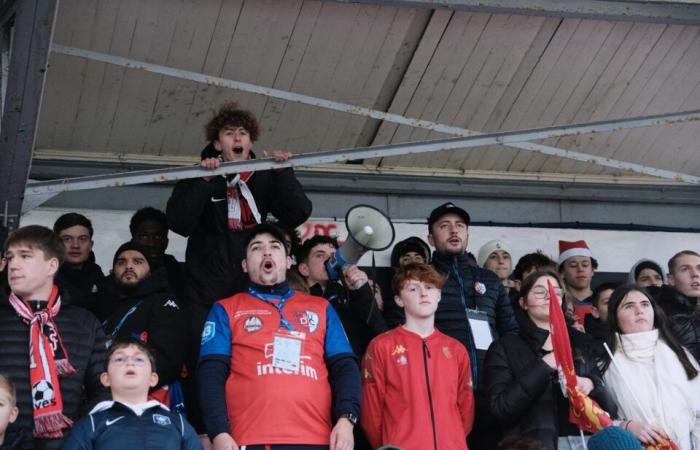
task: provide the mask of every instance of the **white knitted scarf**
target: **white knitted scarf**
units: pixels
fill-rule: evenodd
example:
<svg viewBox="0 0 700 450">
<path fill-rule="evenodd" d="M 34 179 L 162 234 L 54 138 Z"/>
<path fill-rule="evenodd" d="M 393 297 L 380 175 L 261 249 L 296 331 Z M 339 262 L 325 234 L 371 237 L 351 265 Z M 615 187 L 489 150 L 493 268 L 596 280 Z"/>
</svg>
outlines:
<svg viewBox="0 0 700 450">
<path fill-rule="evenodd" d="M 646 421 L 663 428 L 682 450 L 700 449 L 700 375 L 689 381 L 685 372 L 675 353 L 659 336 L 658 329 L 652 331 L 621 335 L 616 332 L 617 347 L 614 358 L 604 376 L 606 383 L 617 403 L 619 416 L 627 420 Z M 693 363 L 698 366 L 690 354 L 686 352 Z"/>
</svg>

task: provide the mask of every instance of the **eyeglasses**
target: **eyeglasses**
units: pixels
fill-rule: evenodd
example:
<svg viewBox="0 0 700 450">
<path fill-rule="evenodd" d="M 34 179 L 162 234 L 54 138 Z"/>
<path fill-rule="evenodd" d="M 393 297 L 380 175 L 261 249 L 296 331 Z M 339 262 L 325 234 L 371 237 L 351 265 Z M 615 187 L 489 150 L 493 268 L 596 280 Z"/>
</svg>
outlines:
<svg viewBox="0 0 700 450">
<path fill-rule="evenodd" d="M 136 356 L 117 356 L 111 359 L 110 363 L 117 366 L 121 366 L 126 365 L 130 361 L 136 366 L 140 367 L 144 367 L 149 361 L 147 357 L 138 355 Z"/>
<path fill-rule="evenodd" d="M 535 299 L 537 299 L 541 300 L 547 298 L 549 298 L 549 290 L 545 288 L 541 287 L 536 287 L 538 288 L 535 288 L 530 291 L 533 295 Z M 559 298 L 563 298 L 563 290 L 558 288 L 554 288 L 554 292 L 556 293 Z"/>
</svg>

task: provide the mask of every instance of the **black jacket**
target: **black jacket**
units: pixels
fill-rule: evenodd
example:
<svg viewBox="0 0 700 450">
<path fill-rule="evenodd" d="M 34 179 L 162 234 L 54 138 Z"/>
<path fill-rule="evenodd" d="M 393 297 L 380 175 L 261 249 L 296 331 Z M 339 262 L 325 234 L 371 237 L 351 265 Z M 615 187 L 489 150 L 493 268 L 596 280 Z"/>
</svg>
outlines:
<svg viewBox="0 0 700 450">
<path fill-rule="evenodd" d="M 217 176 L 209 181 L 202 178 L 182 180 L 177 183 L 167 204 L 166 213 L 170 230 L 188 238 L 186 253 L 186 290 L 187 300 L 210 305 L 237 292 L 245 291 L 247 279 L 242 271 L 241 262 L 245 255 L 243 245 L 245 231 L 231 231 L 228 224 L 227 187 L 226 177 Z M 280 170 L 268 170 L 255 172 L 247 183 L 255 199 L 262 222 L 270 212 L 283 224 L 292 227 L 302 224 L 311 214 L 311 202 L 306 196 L 292 169 L 288 168 Z M 213 156 L 210 144 L 203 152 L 202 157 Z"/>
<path fill-rule="evenodd" d="M 64 450 L 159 450 L 201 450 L 202 446 L 198 436 L 192 427 L 180 414 L 169 411 L 159 406 L 154 406 L 144 411 L 142 415 L 138 416 L 128 407 L 115 401 L 110 408 L 96 412 L 78 422 L 67 439 Z"/>
<path fill-rule="evenodd" d="M 328 299 L 339 317 L 355 354 L 358 359 L 362 357 L 371 339 L 388 329 L 380 310 L 377 305 L 372 291 L 368 283 L 356 290 L 346 290 L 340 283 L 329 281 L 325 291 L 317 283 L 309 289 L 311 294 Z"/>
<path fill-rule="evenodd" d="M 435 326 L 442 332 L 462 342 L 469 352 L 473 371 L 475 365 L 478 375 L 478 390 L 483 386 L 482 367 L 486 351 L 476 351 L 477 361 L 474 357 L 471 333 L 466 311 L 476 309 L 486 313 L 494 340 L 504 335 L 517 333 L 518 325 L 509 299 L 506 294 L 505 288 L 496 274 L 490 271 L 470 265 L 468 254 L 456 255 L 447 255 L 435 251 L 432 262 L 433 266 L 440 272 L 448 276 L 447 280 L 442 289 L 441 297 L 435 317 Z"/>
<path fill-rule="evenodd" d="M 125 290 L 110 276 L 110 281 L 114 286 L 114 291 L 119 294 L 112 300 L 116 307 L 114 313 L 103 323 L 105 331 L 110 339 L 129 336 L 146 341 L 152 349 L 156 360 L 156 370 L 159 377 L 158 386 L 170 383 L 177 380 L 188 353 L 189 336 L 188 315 L 183 304 L 169 291 L 164 270 L 161 268 L 137 285 L 134 291 Z"/>
<path fill-rule="evenodd" d="M 662 287 L 648 287 L 647 289 L 655 299 L 666 315 L 671 329 L 678 338 L 681 344 L 689 350 L 696 360 L 700 361 L 700 312 L 696 309 L 697 299 L 687 297 L 673 287 L 664 284 Z"/>
<path fill-rule="evenodd" d="M 61 266 L 57 275 L 55 283 L 61 288 L 62 292 L 66 292 L 70 297 L 72 304 L 86 309 L 91 312 L 101 321 L 105 319 L 109 314 L 109 306 L 106 300 L 107 281 L 100 266 L 95 263 L 94 253 L 91 253 L 89 258 L 80 269 L 74 267 L 65 263 Z"/>
<path fill-rule="evenodd" d="M 521 328 L 518 334 L 505 336 L 492 344 L 488 351 L 485 362 L 485 375 L 488 400 L 491 412 L 499 421 L 506 436 L 523 436 L 533 438 L 542 442 L 548 450 L 556 450 L 558 436 L 578 435 L 578 431 L 568 420 L 568 402 L 563 396 L 558 381 L 557 372 L 549 367 L 542 359 L 545 354 L 542 347 L 550 332 L 536 327 L 531 320 L 521 322 Z M 588 339 L 584 334 L 570 328 L 569 332 L 575 368 L 578 376 L 590 378 L 594 384 L 594 389 L 589 396 L 598 402 L 601 407 L 614 416 L 616 412 L 615 405 L 606 390 Z"/>
<path fill-rule="evenodd" d="M 71 363 L 77 372 L 72 376 L 59 379 L 62 397 L 64 414 L 74 421 L 87 412 L 94 403 L 107 397 L 108 393 L 98 379 L 104 368 L 105 350 L 105 336 L 98 320 L 89 312 L 81 308 L 71 305 L 68 295 L 62 295 L 62 304 L 61 309 L 55 320 Z M 17 314 L 6 299 L 0 306 L 0 372 L 10 377 L 16 384 L 19 415 L 16 422 L 10 426 L 10 430 L 25 430 L 31 436 L 33 428 L 31 389 L 29 377 L 29 328 Z M 43 440 L 35 445 L 36 449 L 61 449 L 61 440 Z"/>
<path fill-rule="evenodd" d="M 4 441 L 0 446 L 0 450 L 28 450 L 32 448 L 30 445 L 31 441 L 28 434 L 23 430 L 19 430 L 15 432 L 6 433 Z"/>
</svg>

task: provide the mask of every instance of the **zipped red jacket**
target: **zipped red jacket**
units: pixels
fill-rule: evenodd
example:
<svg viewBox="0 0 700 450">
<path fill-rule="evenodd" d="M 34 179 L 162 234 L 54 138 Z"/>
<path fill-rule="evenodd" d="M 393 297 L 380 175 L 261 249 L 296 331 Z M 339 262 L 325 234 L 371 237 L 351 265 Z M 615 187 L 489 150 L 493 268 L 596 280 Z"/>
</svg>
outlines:
<svg viewBox="0 0 700 450">
<path fill-rule="evenodd" d="M 468 450 L 466 438 L 471 430 L 474 418 L 474 399 L 469 358 L 463 345 L 458 341 L 436 330 L 425 339 L 401 326 L 382 334 L 372 340 L 364 357 L 362 366 L 363 396 L 361 423 L 373 448 L 391 444 L 406 450 Z"/>
</svg>

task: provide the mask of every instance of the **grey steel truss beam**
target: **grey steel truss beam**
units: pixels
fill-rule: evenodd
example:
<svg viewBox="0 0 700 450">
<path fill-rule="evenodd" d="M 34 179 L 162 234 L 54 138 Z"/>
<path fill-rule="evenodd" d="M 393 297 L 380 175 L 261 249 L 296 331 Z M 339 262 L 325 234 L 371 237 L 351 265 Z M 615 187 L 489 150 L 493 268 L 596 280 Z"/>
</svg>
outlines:
<svg viewBox="0 0 700 450">
<path fill-rule="evenodd" d="M 448 9 L 492 13 L 581 18 L 599 20 L 626 21 L 694 25 L 700 24 L 700 6 L 697 2 L 661 0 L 654 1 L 644 0 L 485 0 L 333 0 L 344 3 L 362 3 L 406 7 L 438 9 Z"/>
<path fill-rule="evenodd" d="M 418 119 L 405 117 L 400 115 L 290 92 L 222 78 L 121 57 L 53 43 L 52 51 L 62 54 L 85 58 L 110 64 L 189 80 L 215 86 L 224 87 L 323 108 L 383 120 L 390 122 L 463 137 L 478 136 L 482 133 L 466 129 Z M 601 157 L 531 142 L 527 138 L 518 141 L 500 142 L 502 144 L 524 150 L 586 162 L 608 167 L 627 170 L 652 176 L 695 183 L 697 178 L 693 176 L 613 159 Z M 658 116 L 659 124 L 666 123 L 663 118 L 671 115 Z M 608 123 L 632 123 L 621 120 Z M 387 154 L 377 154 L 372 157 L 390 156 Z"/>
<path fill-rule="evenodd" d="M 3 106 L 2 128 L 0 134 L 0 202 L 6 224 L 11 230 L 17 226 L 30 167 L 40 110 L 49 50 L 52 37 L 57 6 L 57 0 L 17 0 L 14 33 L 9 70 L 6 100 Z M 12 7 L 6 1 L 2 6 Z"/>
<path fill-rule="evenodd" d="M 224 163 L 220 168 L 212 171 L 203 169 L 197 166 L 159 169 L 38 182 L 29 182 L 25 195 L 29 204 L 36 204 L 32 197 L 42 202 L 61 192 L 168 181 L 246 171 L 265 170 L 275 168 L 307 166 L 351 160 L 413 154 L 499 144 L 510 144 L 524 141 L 597 132 L 609 132 L 617 130 L 700 120 L 700 110 L 681 113 L 660 115 L 566 126 L 543 128 L 520 131 L 487 134 L 430 141 L 338 150 L 297 155 L 285 162 L 278 162 L 268 159 Z M 655 168 L 654 175 L 700 185 L 700 177 L 681 175 Z M 567 157 L 583 161 L 591 161 L 592 155 L 574 154 Z M 636 165 L 631 163 L 617 162 L 615 166 L 620 169 L 630 169 Z"/>
</svg>

